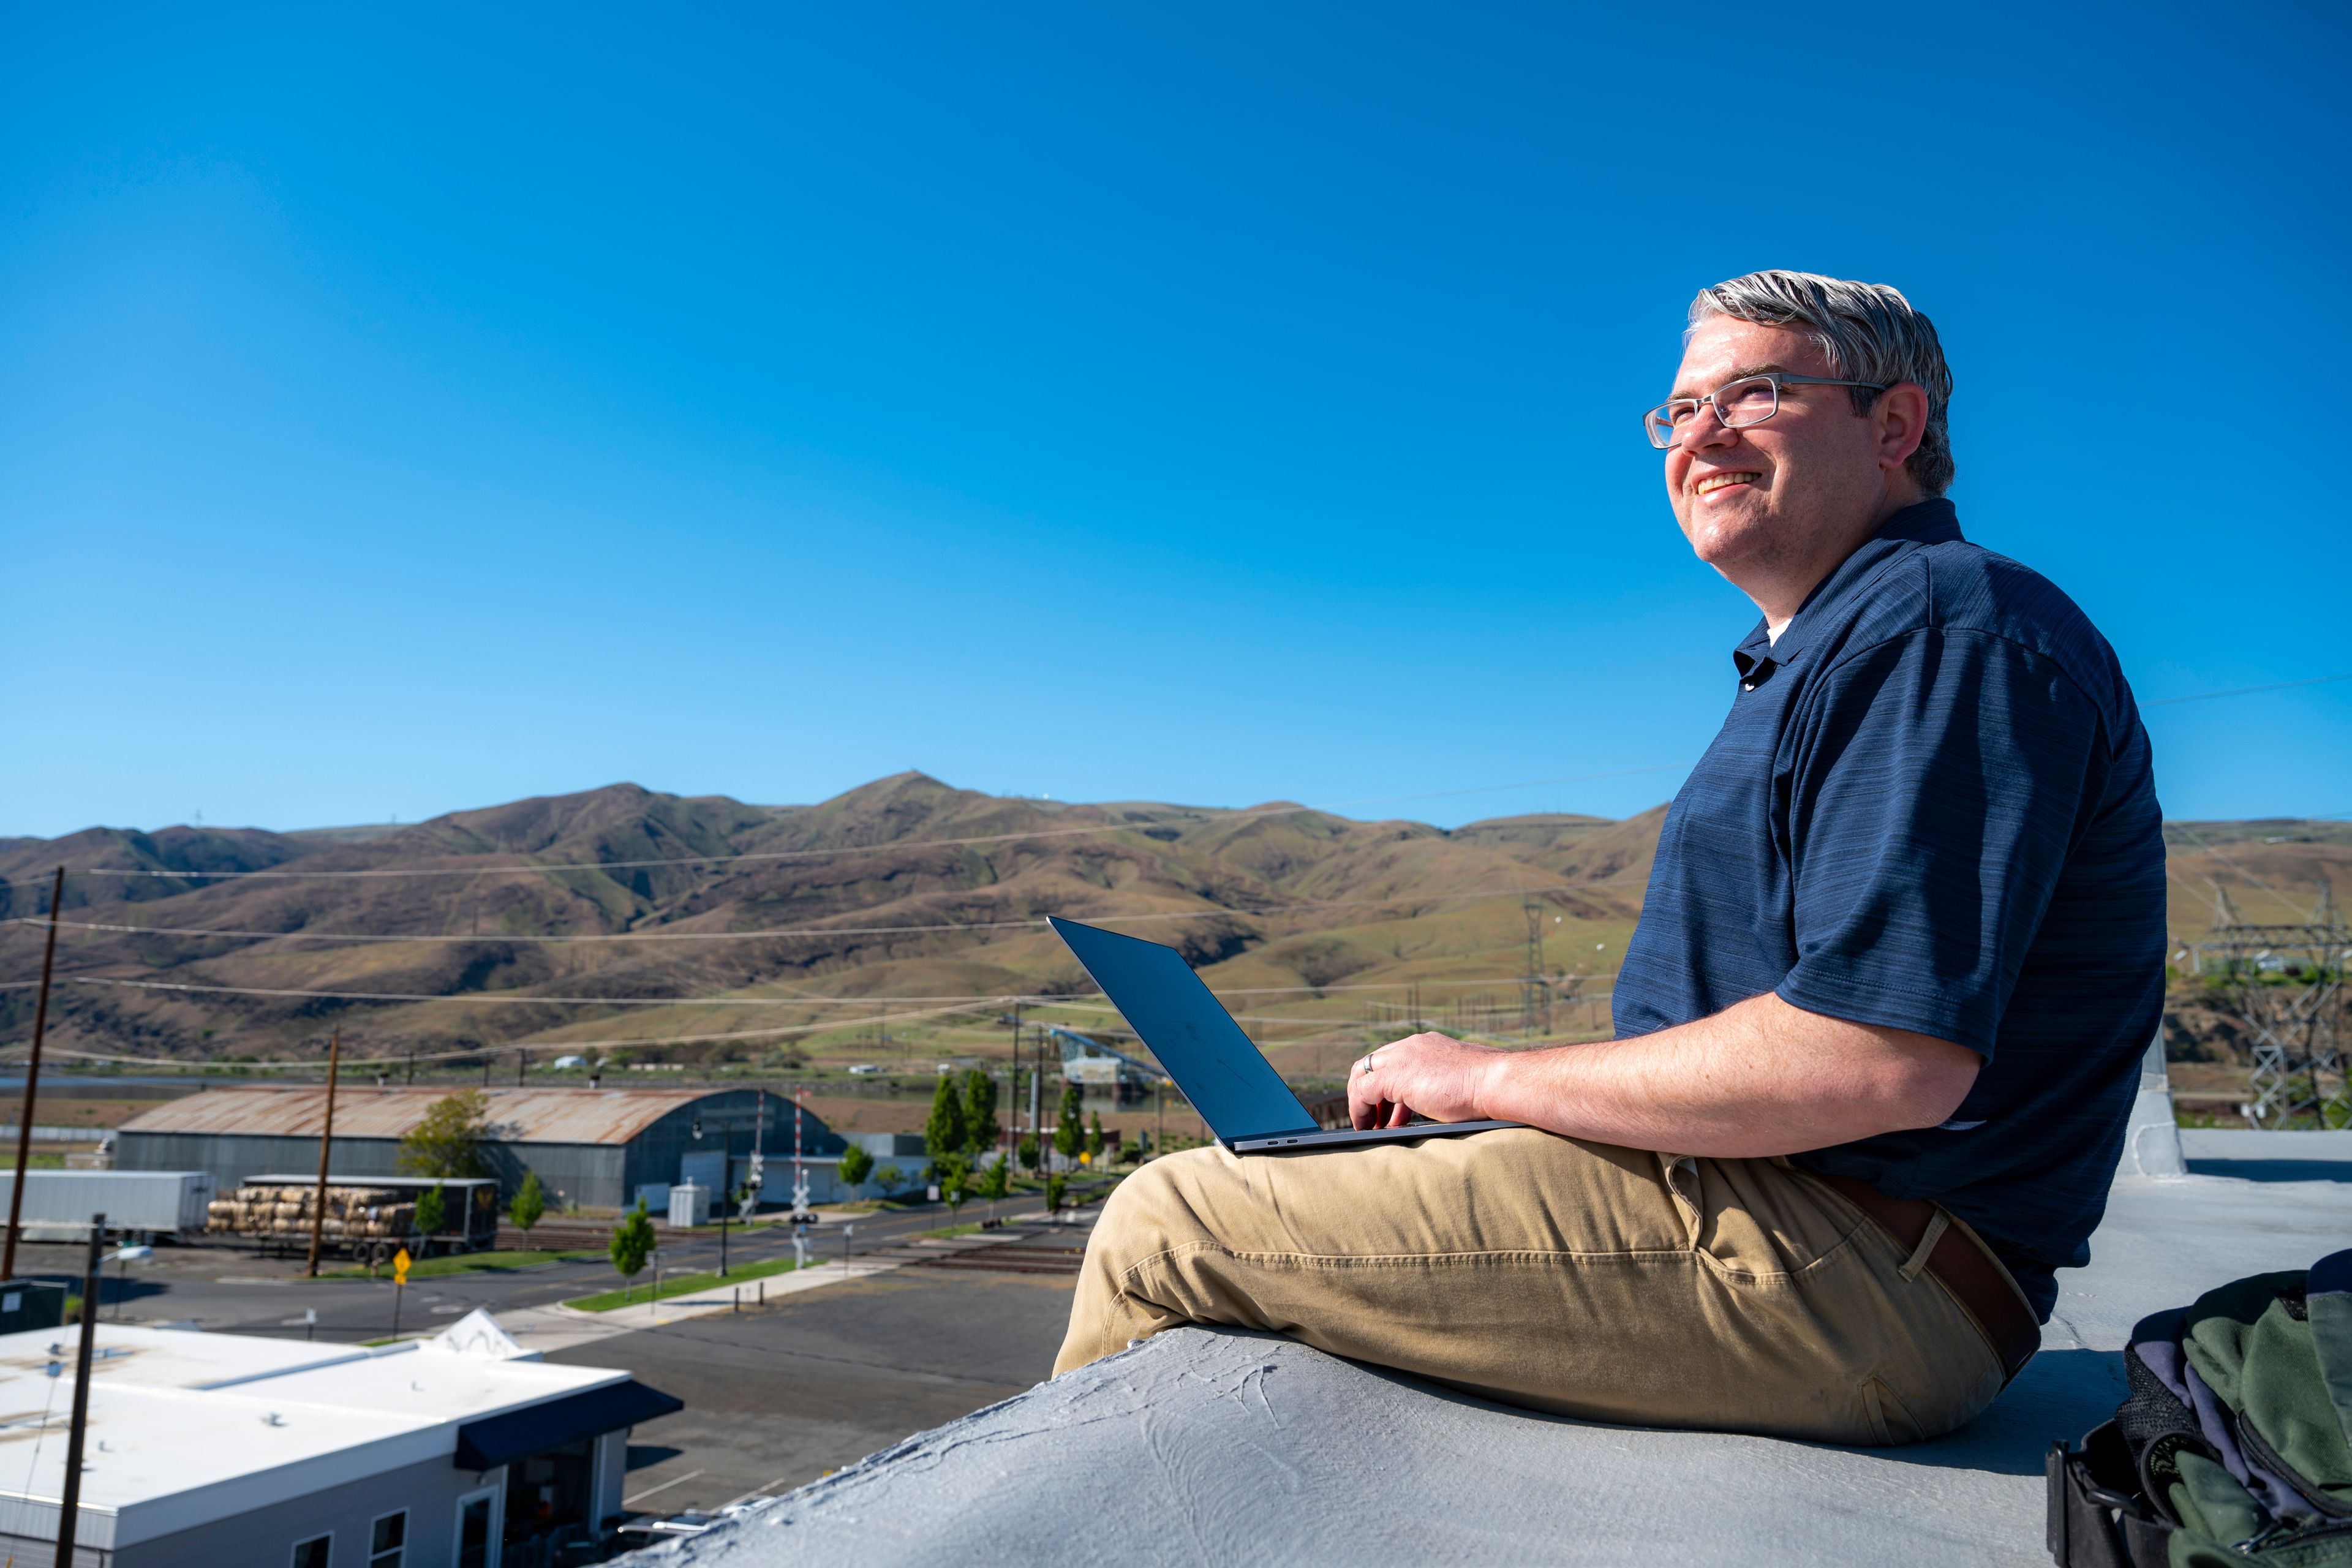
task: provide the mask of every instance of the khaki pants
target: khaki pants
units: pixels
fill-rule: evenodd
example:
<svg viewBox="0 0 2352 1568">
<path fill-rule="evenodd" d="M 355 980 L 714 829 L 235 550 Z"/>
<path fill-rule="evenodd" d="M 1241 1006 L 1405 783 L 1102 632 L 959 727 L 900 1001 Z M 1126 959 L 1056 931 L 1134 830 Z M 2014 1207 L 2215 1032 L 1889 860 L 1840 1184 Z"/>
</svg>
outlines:
<svg viewBox="0 0 2352 1568">
<path fill-rule="evenodd" d="M 2002 1388 L 2002 1368 L 1982 1332 L 1940 1282 L 1861 1211 L 1824 1184 L 1778 1161 L 1675 1157 L 1571 1140 L 1532 1130 L 1509 1130 L 1326 1152 L 1240 1157 L 1213 1147 L 1152 1161 L 1111 1196 L 1087 1249 L 1057 1374 L 1174 1326 L 1207 1322 L 1281 1332 L 1337 1354 L 1401 1369 L 1509 1404 L 1620 1424 L 1732 1430 L 1840 1443 L 1892 1444 L 1937 1436 L 1968 1422 Z"/>
</svg>

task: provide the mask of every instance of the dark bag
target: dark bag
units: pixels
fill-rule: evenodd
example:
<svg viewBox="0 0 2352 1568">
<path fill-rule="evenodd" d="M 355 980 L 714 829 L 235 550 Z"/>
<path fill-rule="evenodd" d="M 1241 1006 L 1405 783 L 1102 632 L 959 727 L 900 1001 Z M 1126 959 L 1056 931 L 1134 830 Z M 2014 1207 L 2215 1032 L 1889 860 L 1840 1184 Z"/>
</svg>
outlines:
<svg viewBox="0 0 2352 1568">
<path fill-rule="evenodd" d="M 2157 1313 L 2137 1324 L 2124 1357 L 2131 1396 L 2076 1449 L 2058 1442 L 2048 1456 L 2048 1545 L 2063 1568 L 2352 1568 L 2352 1249 L 2323 1258 L 2309 1270 L 2254 1276 L 2210 1291 L 2190 1307 Z"/>
</svg>

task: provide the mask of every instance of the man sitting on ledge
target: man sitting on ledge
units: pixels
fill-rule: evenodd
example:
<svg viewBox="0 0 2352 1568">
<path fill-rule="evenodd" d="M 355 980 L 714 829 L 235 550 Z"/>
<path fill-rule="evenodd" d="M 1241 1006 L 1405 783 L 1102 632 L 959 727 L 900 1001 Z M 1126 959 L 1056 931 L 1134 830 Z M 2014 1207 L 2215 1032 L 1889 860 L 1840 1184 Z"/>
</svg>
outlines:
<svg viewBox="0 0 2352 1568">
<path fill-rule="evenodd" d="M 1312 1152 L 1239 1157 L 1213 1147 L 1153 1161 L 1111 1197 L 1090 1243 L 1057 1373 L 1184 1323 L 1258 1328 L 1520 1405 L 1603 1420 L 1883 1445 L 1935 1436 L 1969 1421 L 2030 1359 L 2057 1295 L 2053 1269 L 2086 1264 L 2162 996 L 2164 860 L 2147 741 L 2115 655 L 2081 611 L 2043 577 L 1964 540 L 1949 500 L 1948 373 L 1933 325 L 1893 289 L 1778 270 L 1732 279 L 1697 296 L 1673 395 L 1646 416 L 1676 518 L 1696 552 L 1753 599 L 1764 618 L 1732 653 L 1738 685 L 1724 727 L 1673 804 L 1614 995 L 1614 1040 L 1506 1053 L 1425 1032 L 1377 1048 L 1350 1073 L 1355 1125 L 1507 1118 L 1528 1129 Z"/>
</svg>

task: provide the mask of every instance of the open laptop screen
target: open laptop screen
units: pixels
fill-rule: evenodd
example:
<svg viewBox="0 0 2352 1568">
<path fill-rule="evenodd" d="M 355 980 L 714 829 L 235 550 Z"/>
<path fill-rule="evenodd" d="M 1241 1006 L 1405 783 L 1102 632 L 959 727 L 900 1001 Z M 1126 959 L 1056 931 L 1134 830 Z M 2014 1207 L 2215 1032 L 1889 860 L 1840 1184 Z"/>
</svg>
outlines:
<svg viewBox="0 0 2352 1568">
<path fill-rule="evenodd" d="M 1276 1133 L 1317 1130 L 1314 1119 L 1175 949 L 1053 917 L 1050 923 L 1218 1137 L 1227 1141 Z"/>
</svg>

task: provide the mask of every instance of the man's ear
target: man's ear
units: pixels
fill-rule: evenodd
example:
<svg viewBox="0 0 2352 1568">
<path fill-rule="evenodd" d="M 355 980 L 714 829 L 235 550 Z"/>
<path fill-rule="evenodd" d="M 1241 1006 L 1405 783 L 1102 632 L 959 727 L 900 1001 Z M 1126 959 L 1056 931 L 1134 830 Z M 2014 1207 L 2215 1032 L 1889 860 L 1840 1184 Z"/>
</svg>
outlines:
<svg viewBox="0 0 2352 1568">
<path fill-rule="evenodd" d="M 1877 399 L 1871 412 L 1877 436 L 1879 461 L 1884 470 L 1901 471 L 1924 437 L 1928 405 L 1927 391 L 1915 382 L 1901 382 L 1889 386 Z"/>
</svg>

